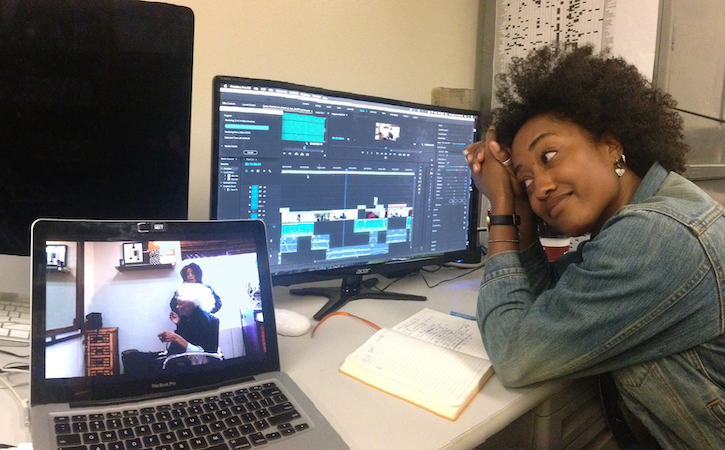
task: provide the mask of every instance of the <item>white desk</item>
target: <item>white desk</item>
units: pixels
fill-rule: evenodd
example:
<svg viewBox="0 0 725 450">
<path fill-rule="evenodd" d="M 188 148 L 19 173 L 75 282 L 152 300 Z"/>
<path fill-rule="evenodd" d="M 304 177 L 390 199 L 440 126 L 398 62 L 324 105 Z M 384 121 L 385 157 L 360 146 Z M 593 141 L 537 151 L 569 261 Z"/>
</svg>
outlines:
<svg viewBox="0 0 725 450">
<path fill-rule="evenodd" d="M 409 403 L 377 390 L 341 373 L 338 369 L 344 358 L 367 340 L 375 332 L 368 325 L 349 317 L 335 316 L 327 319 L 317 330 L 313 338 L 308 335 L 294 338 L 280 337 L 281 366 L 311 398 L 352 449 L 435 449 L 440 448 L 471 449 L 549 397 L 566 387 L 568 382 L 546 383 L 535 387 L 523 389 L 505 389 L 495 374 L 455 421 L 450 421 Z M 420 277 L 406 278 L 394 284 L 389 290 L 428 296 L 427 302 L 379 300 L 356 300 L 347 304 L 342 310 L 369 320 L 381 327 L 390 327 L 412 315 L 424 307 L 449 312 L 452 301 L 469 302 L 472 311 L 483 272 L 479 270 L 467 276 L 429 289 Z M 292 309 L 310 317 L 324 304 L 319 297 L 297 297 L 289 295 L 288 288 L 278 288 L 274 291 L 276 306 Z M 431 284 L 460 275 L 463 271 L 456 269 L 443 269 L 438 272 L 425 275 Z M 388 282 L 382 278 L 381 286 Z"/>
<path fill-rule="evenodd" d="M 30 434 L 29 429 L 25 427 L 25 417 L 23 409 L 19 402 L 10 390 L 6 388 L 5 384 L 0 383 L 0 444 L 19 445 L 17 444 L 30 442 Z M 29 375 L 18 373 L 16 374 L 10 374 L 6 379 L 15 389 L 21 397 L 29 399 Z M 7 355 L 0 354 L 0 367 L 4 366 L 9 363 L 22 362 L 27 363 L 29 358 L 18 358 Z M 0 349 L 5 350 L 21 355 L 28 355 L 30 346 L 11 346 L 13 347 L 0 346 Z"/>
<path fill-rule="evenodd" d="M 346 356 L 363 343 L 374 331 L 365 324 L 350 317 L 334 316 L 325 321 L 312 338 L 308 335 L 294 338 L 280 336 L 281 367 L 295 380 L 353 449 L 400 449 L 473 448 L 546 399 L 566 387 L 567 382 L 555 382 L 524 389 L 505 389 L 494 374 L 456 421 L 450 421 L 404 401 L 377 390 L 339 372 L 339 366 Z M 430 290 L 419 277 L 406 278 L 393 285 L 389 290 L 428 296 L 428 302 L 373 300 L 354 300 L 342 309 L 369 320 L 382 327 L 395 325 L 425 307 L 448 312 L 452 301 L 470 302 L 469 307 L 473 308 L 482 271 L 478 271 Z M 22 408 L 7 389 L 0 391 L 0 443 L 16 445 L 31 439 L 24 423 Z M 325 302 L 323 298 L 290 296 L 288 287 L 274 287 L 276 306 L 294 310 L 311 317 Z M 444 269 L 426 276 L 431 284 L 460 275 L 462 270 Z M 0 355 L 0 365 L 17 359 Z M 30 396 L 26 385 L 20 388 L 21 395 Z M 10 379 L 21 383 L 24 377 L 15 375 Z"/>
<path fill-rule="evenodd" d="M 24 413 L 21 406 L 13 394 L 6 388 L 4 384 L 0 383 L 0 444 L 10 444 L 14 445 L 30 442 L 30 434 L 24 423 Z M 0 292 L 16 292 L 30 294 L 30 259 L 26 257 L 6 255 L 0 255 L 0 271 L 4 274 L 0 281 Z M 29 376 L 24 374 L 12 374 L 7 380 L 13 385 L 17 385 L 16 389 L 22 398 L 29 398 Z M 6 350 L 21 355 L 29 355 L 30 346 L 11 346 L 7 347 L 0 345 L 0 349 Z M 6 355 L 0 353 L 0 367 L 13 362 L 29 362 L 29 358 L 17 358 Z"/>
</svg>

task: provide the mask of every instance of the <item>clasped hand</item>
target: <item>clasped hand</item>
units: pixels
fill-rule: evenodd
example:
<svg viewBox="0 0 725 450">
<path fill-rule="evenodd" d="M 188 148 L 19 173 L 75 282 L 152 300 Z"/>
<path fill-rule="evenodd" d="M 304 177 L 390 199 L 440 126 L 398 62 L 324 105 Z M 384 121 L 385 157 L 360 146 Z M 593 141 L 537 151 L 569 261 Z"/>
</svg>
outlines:
<svg viewBox="0 0 725 450">
<path fill-rule="evenodd" d="M 510 150 L 502 147 L 496 140 L 496 132 L 494 127 L 489 127 L 486 132 L 485 140 L 468 145 L 464 151 L 464 155 L 471 170 L 474 183 L 480 192 L 489 199 L 492 205 L 501 206 L 507 209 L 512 208 L 516 200 L 527 197 L 521 186 L 516 180 L 513 173 L 510 156 Z"/>
</svg>

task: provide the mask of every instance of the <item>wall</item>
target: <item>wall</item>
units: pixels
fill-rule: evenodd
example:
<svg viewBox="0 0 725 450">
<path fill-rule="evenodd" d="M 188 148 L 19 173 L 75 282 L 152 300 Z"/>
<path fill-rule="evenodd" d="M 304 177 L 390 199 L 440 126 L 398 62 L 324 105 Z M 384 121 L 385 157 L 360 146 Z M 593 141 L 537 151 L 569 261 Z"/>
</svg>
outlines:
<svg viewBox="0 0 725 450">
<path fill-rule="evenodd" d="M 721 0 L 698 0 L 685 3 L 675 0 L 663 0 L 655 80 L 657 85 L 673 95 L 684 121 L 684 135 L 691 148 L 688 158 L 688 167 L 685 175 L 689 177 L 721 204 L 725 204 L 725 35 L 722 31 L 725 20 L 725 3 Z"/>
<path fill-rule="evenodd" d="M 641 73 L 652 79 L 653 73 L 657 38 L 658 14 L 660 0 L 639 0 L 635 2 L 624 0 L 619 0 L 616 5 L 613 34 L 614 40 L 612 47 L 613 54 L 620 56 L 637 67 Z"/>
<path fill-rule="evenodd" d="M 304 0 L 174 0 L 167 2 L 190 7 L 195 15 L 195 40 L 193 85 L 189 216 L 193 219 L 207 219 L 209 210 L 211 147 L 211 79 L 218 74 L 274 79 L 325 88 L 430 104 L 431 89 L 435 87 L 473 88 L 478 0 Z"/>
<path fill-rule="evenodd" d="M 576 45 L 592 43 L 597 51 L 608 47 L 615 56 L 620 56 L 637 67 L 640 72 L 652 80 L 658 28 L 659 0 L 640 0 L 633 2 L 618 0 L 545 0 L 534 2 L 523 0 L 481 0 L 481 11 L 497 17 L 481 17 L 481 27 L 486 38 L 496 42 L 492 45 L 479 44 L 485 51 L 480 52 L 480 83 L 485 99 L 491 98 L 489 94 L 493 80 L 487 72 L 497 73 L 506 70 L 512 57 L 524 57 L 533 49 L 557 40 Z"/>
</svg>

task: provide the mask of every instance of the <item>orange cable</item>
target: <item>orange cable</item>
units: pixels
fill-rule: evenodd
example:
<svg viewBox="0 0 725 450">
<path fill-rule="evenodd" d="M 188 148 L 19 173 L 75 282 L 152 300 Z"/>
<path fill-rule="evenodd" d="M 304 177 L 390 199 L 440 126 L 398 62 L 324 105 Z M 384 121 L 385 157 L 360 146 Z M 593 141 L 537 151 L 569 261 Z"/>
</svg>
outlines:
<svg viewBox="0 0 725 450">
<path fill-rule="evenodd" d="M 339 315 L 348 316 L 361 321 L 365 323 L 371 327 L 376 330 L 380 330 L 380 327 L 368 320 L 352 314 L 345 312 L 337 311 L 339 312 L 333 312 L 328 314 L 324 316 L 312 330 L 311 337 L 314 337 L 315 332 L 320 325 L 330 317 L 334 315 Z"/>
</svg>

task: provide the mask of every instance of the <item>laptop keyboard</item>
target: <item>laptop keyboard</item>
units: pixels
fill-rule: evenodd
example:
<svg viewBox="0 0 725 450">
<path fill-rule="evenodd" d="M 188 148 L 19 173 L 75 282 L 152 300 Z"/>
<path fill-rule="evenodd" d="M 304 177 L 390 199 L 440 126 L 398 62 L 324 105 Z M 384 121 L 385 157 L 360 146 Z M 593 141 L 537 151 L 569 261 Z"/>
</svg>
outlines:
<svg viewBox="0 0 725 450">
<path fill-rule="evenodd" d="M 21 343 L 29 343 L 30 339 L 30 306 L 29 297 L 24 297 L 14 293 L 0 293 L 0 343 L 9 341 Z"/>
<path fill-rule="evenodd" d="M 249 449 L 291 437 L 297 433 L 309 429 L 310 425 L 288 398 L 273 381 L 246 388 L 222 392 L 220 394 L 160 405 L 100 413 L 76 414 L 69 416 L 58 416 L 54 417 L 57 447 L 64 450 L 118 450 L 141 449 L 167 450 L 222 449 Z"/>
</svg>

